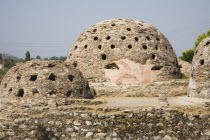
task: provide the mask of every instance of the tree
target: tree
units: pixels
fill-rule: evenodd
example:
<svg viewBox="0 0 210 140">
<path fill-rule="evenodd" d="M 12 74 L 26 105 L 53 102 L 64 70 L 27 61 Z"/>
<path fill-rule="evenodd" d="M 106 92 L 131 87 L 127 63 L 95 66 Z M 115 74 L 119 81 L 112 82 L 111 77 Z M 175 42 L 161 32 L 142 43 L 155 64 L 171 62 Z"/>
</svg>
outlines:
<svg viewBox="0 0 210 140">
<path fill-rule="evenodd" d="M 194 55 L 194 49 L 191 49 L 187 50 L 183 52 L 182 51 L 182 56 L 180 56 L 180 60 L 181 59 L 190 63 L 191 63 Z"/>
<path fill-rule="evenodd" d="M 26 61 L 30 61 L 31 57 L 30 59 L 30 52 L 28 50 L 25 55 L 25 59 Z"/>
<path fill-rule="evenodd" d="M 191 63 L 194 55 L 195 49 L 196 51 L 196 48 L 200 43 L 203 39 L 209 36 L 210 36 L 210 28 L 209 30 L 201 35 L 200 34 L 197 38 L 197 41 L 195 43 L 194 49 L 190 49 L 183 52 L 182 51 L 182 56 L 178 57 L 183 60 Z"/>
<path fill-rule="evenodd" d="M 199 45 L 202 40 L 207 37 L 210 36 L 210 28 L 209 30 L 201 35 L 200 34 L 197 38 L 197 41 L 195 43 L 195 48 Z"/>
<path fill-rule="evenodd" d="M 38 55 L 37 57 L 36 55 L 36 59 L 40 59 L 42 58 Z"/>
</svg>

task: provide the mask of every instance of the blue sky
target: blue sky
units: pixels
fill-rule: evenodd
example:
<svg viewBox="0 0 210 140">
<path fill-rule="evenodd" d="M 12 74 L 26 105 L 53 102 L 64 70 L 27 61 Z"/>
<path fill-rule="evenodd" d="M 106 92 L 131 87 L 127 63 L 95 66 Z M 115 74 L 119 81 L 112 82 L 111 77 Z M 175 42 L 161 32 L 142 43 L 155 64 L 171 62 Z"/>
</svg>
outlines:
<svg viewBox="0 0 210 140">
<path fill-rule="evenodd" d="M 33 58 L 39 55 L 43 58 L 53 56 L 66 56 L 70 48 L 79 35 L 85 30 L 94 24 L 101 21 L 109 19 L 127 18 L 140 20 L 152 25 L 160 30 L 168 39 L 172 45 L 178 56 L 180 56 L 181 52 L 194 46 L 194 42 L 199 34 L 201 34 L 210 28 L 210 0 L 0 0 L 0 52 L 8 53 L 24 59 L 26 50 L 29 50 Z"/>
</svg>

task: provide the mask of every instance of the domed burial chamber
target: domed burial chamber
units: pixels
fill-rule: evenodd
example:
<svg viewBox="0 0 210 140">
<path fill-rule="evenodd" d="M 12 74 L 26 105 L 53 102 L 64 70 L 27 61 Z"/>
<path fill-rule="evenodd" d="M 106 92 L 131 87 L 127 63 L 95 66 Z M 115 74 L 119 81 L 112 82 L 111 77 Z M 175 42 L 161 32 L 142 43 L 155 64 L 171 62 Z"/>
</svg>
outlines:
<svg viewBox="0 0 210 140">
<path fill-rule="evenodd" d="M 65 97 L 86 98 L 90 99 L 93 98 L 93 94 L 91 92 L 88 82 L 83 76 L 81 72 L 69 64 L 65 63 L 62 61 L 52 61 L 33 60 L 22 63 L 19 63 L 8 71 L 3 80 L 1 84 L 2 88 L 2 93 L 10 97 L 12 96 L 21 98 L 37 96 L 35 97 Z"/>
<path fill-rule="evenodd" d="M 112 20 L 108 20 L 100 22 L 94 25 L 82 33 L 71 48 L 66 60 L 81 70 L 85 77 L 87 77 L 89 81 L 94 82 L 130 83 L 152 82 L 156 80 L 167 79 L 175 78 L 180 77 L 180 69 L 178 66 L 177 58 L 175 53 L 172 47 L 167 39 L 157 29 L 152 26 L 141 21 L 136 20 L 124 19 L 116 19 Z"/>
<path fill-rule="evenodd" d="M 193 58 L 192 65 L 192 72 L 189 84 L 188 95 L 192 97 L 210 98 L 210 37 L 206 37 L 208 38 L 203 39 L 199 45 L 197 47 Z"/>
</svg>

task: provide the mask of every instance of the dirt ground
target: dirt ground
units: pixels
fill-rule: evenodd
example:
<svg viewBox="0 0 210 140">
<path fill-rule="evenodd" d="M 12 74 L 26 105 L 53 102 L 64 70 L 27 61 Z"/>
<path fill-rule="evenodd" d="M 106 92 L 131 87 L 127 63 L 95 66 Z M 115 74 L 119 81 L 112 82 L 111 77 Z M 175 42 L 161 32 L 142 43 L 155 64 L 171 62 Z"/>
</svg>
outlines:
<svg viewBox="0 0 210 140">
<path fill-rule="evenodd" d="M 152 106 L 160 106 L 160 101 L 159 103 L 158 97 L 110 97 L 108 98 L 104 97 L 103 100 L 107 102 L 104 106 L 111 107 L 135 107 Z M 210 100 L 209 99 L 205 99 L 195 98 L 184 96 L 180 96 L 182 97 L 169 97 L 167 98 L 169 105 L 169 106 L 173 107 L 178 106 L 176 107 L 185 106 L 193 106 L 204 105 L 206 101 L 207 102 L 210 102 Z"/>
</svg>

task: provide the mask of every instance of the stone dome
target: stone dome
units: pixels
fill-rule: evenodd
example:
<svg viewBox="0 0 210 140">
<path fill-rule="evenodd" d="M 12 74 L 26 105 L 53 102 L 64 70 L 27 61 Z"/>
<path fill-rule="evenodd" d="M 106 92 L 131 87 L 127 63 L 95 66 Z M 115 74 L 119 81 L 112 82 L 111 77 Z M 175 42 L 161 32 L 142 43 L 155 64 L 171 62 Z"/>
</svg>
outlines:
<svg viewBox="0 0 210 140">
<path fill-rule="evenodd" d="M 188 92 L 189 96 L 194 97 L 210 98 L 210 37 L 206 37 L 208 38 L 203 39 L 199 45 L 197 46 L 192 62 L 192 72 L 189 84 L 189 87 Z"/>
<path fill-rule="evenodd" d="M 136 20 L 124 19 L 114 19 L 100 22 L 94 25 L 82 33 L 73 45 L 70 50 L 67 59 L 67 61 L 71 63 L 76 67 L 81 70 L 85 77 L 87 77 L 89 81 L 94 82 L 104 82 L 125 83 L 129 82 L 133 83 L 150 82 L 157 80 L 169 79 L 174 78 L 180 77 L 180 70 L 177 59 L 176 55 L 171 45 L 167 39 L 157 29 L 152 26 L 141 21 Z"/>
<path fill-rule="evenodd" d="M 80 71 L 76 69 L 72 66 L 62 61 L 53 61 L 55 60 L 47 61 L 37 60 L 28 61 L 23 63 L 19 63 L 8 71 L 4 77 L 1 84 L 2 88 L 2 93 L 7 96 L 20 97 L 34 97 L 32 96 L 39 97 L 66 97 L 89 98 L 93 98 L 88 82 L 83 77 Z"/>
</svg>

